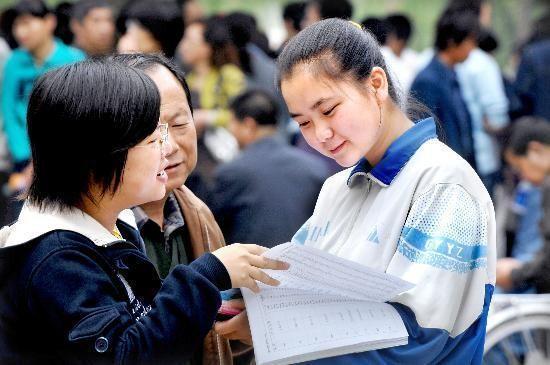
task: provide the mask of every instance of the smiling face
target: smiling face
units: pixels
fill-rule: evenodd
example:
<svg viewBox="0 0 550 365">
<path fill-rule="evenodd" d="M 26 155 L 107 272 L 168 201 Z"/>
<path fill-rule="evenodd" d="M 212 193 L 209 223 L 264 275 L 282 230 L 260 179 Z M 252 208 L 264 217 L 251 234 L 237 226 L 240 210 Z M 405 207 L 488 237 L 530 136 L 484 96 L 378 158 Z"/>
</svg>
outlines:
<svg viewBox="0 0 550 365">
<path fill-rule="evenodd" d="M 380 110 L 379 101 L 373 92 L 369 91 L 369 80 L 360 84 L 343 80 L 331 80 L 327 77 L 321 77 L 312 73 L 306 65 L 296 65 L 291 74 L 281 81 L 281 88 L 284 99 L 293 118 L 299 124 L 301 132 L 309 145 L 322 154 L 333 159 L 342 166 L 347 167 L 352 166 L 369 153 L 377 143 L 380 133 Z"/>
<path fill-rule="evenodd" d="M 166 189 L 169 192 L 183 185 L 189 175 L 195 167 L 197 162 L 197 139 L 196 132 L 188 101 L 182 86 L 176 78 L 168 69 L 163 66 L 156 66 L 153 70 L 145 72 L 154 81 L 159 91 L 161 98 L 160 120 L 169 125 L 169 140 L 171 148 L 167 154 L 168 164 L 166 171 L 168 178 Z"/>
<path fill-rule="evenodd" d="M 170 145 L 162 146 L 159 141 L 162 139 L 162 135 L 158 127 L 154 133 L 149 136 L 137 145 L 129 149 L 121 183 L 119 189 L 118 196 L 125 202 L 124 206 L 129 207 L 149 202 L 158 200 L 163 198 L 166 192 L 167 176 L 165 170 L 168 164 L 166 157 L 171 151 Z"/>
</svg>

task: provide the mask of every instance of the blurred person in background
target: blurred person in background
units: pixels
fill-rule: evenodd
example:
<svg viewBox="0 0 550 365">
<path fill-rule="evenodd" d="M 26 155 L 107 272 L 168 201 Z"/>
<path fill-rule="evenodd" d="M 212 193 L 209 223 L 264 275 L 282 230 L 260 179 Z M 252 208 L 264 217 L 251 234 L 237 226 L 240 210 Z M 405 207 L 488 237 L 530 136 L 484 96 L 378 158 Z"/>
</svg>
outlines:
<svg viewBox="0 0 550 365">
<path fill-rule="evenodd" d="M 365 29 L 369 31 L 376 39 L 380 46 L 382 46 L 386 43 L 388 35 L 391 29 L 391 25 L 384 19 L 376 17 L 369 16 L 361 21 L 361 26 Z"/>
<path fill-rule="evenodd" d="M 9 151 L 13 160 L 13 173 L 10 179 L 10 194 L 16 195 L 29 185 L 32 172 L 30 165 L 31 150 L 27 133 L 26 119 L 28 102 L 31 90 L 36 79 L 41 75 L 49 70 L 85 59 L 84 53 L 77 49 L 66 45 L 60 40 L 54 37 L 54 32 L 56 28 L 56 17 L 43 1 L 37 0 L 21 0 L 3 14 L 1 27 L 18 45 L 7 60 L 3 70 L 4 74 L 1 97 L 1 108 L 3 116 L 4 129 L 7 139 Z M 12 214 L 16 217 L 20 207 L 20 202 L 14 202 L 12 208 Z"/>
<path fill-rule="evenodd" d="M 351 19 L 353 14 L 353 4 L 348 0 L 309 0 L 306 6 L 304 20 L 303 19 L 302 29 L 321 20 L 329 18 L 339 18 L 347 20 Z"/>
<path fill-rule="evenodd" d="M 246 87 L 246 79 L 245 75 L 238 66 L 239 62 L 238 51 L 232 41 L 227 23 L 222 16 L 214 16 L 207 19 L 188 24 L 178 50 L 182 60 L 190 70 L 186 77 L 191 93 L 191 103 L 194 107 L 194 121 L 198 139 L 198 158 L 197 167 L 188 180 L 186 184 L 198 197 L 204 200 L 208 200 L 208 195 L 214 169 L 223 159 L 232 157 L 236 153 L 238 148 L 234 139 L 225 129 L 229 123 L 230 115 L 228 108 L 231 99 L 243 91 Z"/>
<path fill-rule="evenodd" d="M 4 131 L 2 113 L 0 113 L 0 226 L 10 223 L 7 209 L 9 205 L 8 200 L 9 192 L 10 188 L 7 184 L 11 169 L 11 157 L 8 150 L 6 138 Z M 2 36 L 0 38 L 0 70 L 4 69 L 5 62 L 9 58 L 11 51 L 9 46 Z M 3 72 L 0 72 L 0 86 L 3 78 Z M 1 100 L 1 93 L 0 98 Z"/>
<path fill-rule="evenodd" d="M 185 27 L 190 24 L 201 19 L 205 17 L 205 11 L 201 4 L 198 0 L 178 0 L 177 3 L 181 6 L 181 10 L 183 22 Z"/>
<path fill-rule="evenodd" d="M 507 163 L 520 175 L 522 179 L 540 187 L 542 192 L 542 215 L 540 220 L 530 222 L 530 224 L 539 225 L 544 239 L 544 243 L 541 250 L 537 252 L 531 260 L 525 262 L 512 257 L 502 258 L 497 261 L 497 284 L 503 289 L 508 291 L 512 290 L 522 292 L 534 287 L 538 293 L 550 293 L 550 162 L 550 123 L 542 118 L 530 117 L 523 117 L 512 125 L 509 139 L 505 147 L 505 158 Z"/>
<path fill-rule="evenodd" d="M 302 151 L 286 144 L 277 134 L 278 105 L 271 95 L 262 90 L 250 90 L 235 98 L 230 106 L 232 116 L 229 128 L 236 138 L 242 151 L 235 159 L 218 167 L 215 173 L 215 182 L 212 197 L 212 209 L 228 242 L 252 242 L 268 247 L 289 241 L 297 230 L 312 214 L 318 194 L 324 181 L 328 176 L 327 169 L 321 161 Z"/>
<path fill-rule="evenodd" d="M 263 38 L 257 28 L 255 18 L 248 14 L 240 12 L 229 13 L 226 18 L 228 25 L 231 38 L 238 50 L 238 61 L 239 66 L 246 76 L 247 88 L 252 89 L 260 89 L 269 93 L 277 102 L 279 112 L 277 116 L 278 120 L 278 127 L 279 131 L 285 139 L 288 139 L 288 127 L 290 119 L 287 109 L 281 94 L 277 87 L 275 81 L 277 72 L 275 62 L 269 55 L 269 51 L 256 40 Z"/>
<path fill-rule="evenodd" d="M 139 0 L 141 1 L 128 3 L 121 11 L 117 24 L 123 27 L 122 35 L 117 44 L 117 51 L 120 53 L 163 53 L 166 57 L 170 58 L 174 57 L 178 45 L 183 35 L 183 21 L 180 7 L 173 0 L 161 0 L 153 2 L 146 0 Z"/>
<path fill-rule="evenodd" d="M 74 35 L 70 27 L 70 22 L 73 3 L 64 1 L 58 3 L 53 10 L 53 12 L 56 18 L 56 28 L 54 34 L 54 36 L 61 40 L 64 43 L 68 45 L 72 45 L 73 41 Z"/>
<path fill-rule="evenodd" d="M 439 120 L 441 128 L 438 132 L 444 142 L 475 168 L 476 164 L 475 159 L 471 117 L 462 95 L 455 69 L 456 65 L 466 60 L 471 51 L 476 47 L 479 28 L 478 16 L 474 13 L 469 11 L 447 11 L 442 14 L 437 23 L 435 44 L 436 52 L 429 64 L 417 75 L 411 87 L 411 95 L 416 98 L 429 108 Z"/>
<path fill-rule="evenodd" d="M 486 188 L 494 198 L 494 188 L 501 178 L 500 147 L 496 136 L 509 124 L 509 105 L 505 90 L 503 78 L 500 68 L 494 57 L 477 46 L 470 53 L 466 60 L 455 67 L 462 94 L 471 118 L 475 156 L 477 171 Z M 447 11 L 472 11 L 477 15 L 481 25 L 485 17 L 490 17 L 490 5 L 488 1 L 482 0 L 452 0 L 449 5 Z M 478 39 L 488 32 L 480 29 Z"/>
<path fill-rule="evenodd" d="M 285 5 L 282 15 L 285 29 L 286 33 L 286 37 L 280 48 L 277 53 L 280 53 L 289 39 L 296 35 L 301 29 L 301 24 L 304 18 L 305 14 L 306 2 L 293 2 Z"/>
<path fill-rule="evenodd" d="M 73 44 L 82 50 L 89 56 L 98 56 L 110 54 L 114 49 L 116 32 L 112 6 L 105 0 L 80 0 L 73 5 L 71 12 L 71 17 L 70 26 L 74 36 Z"/>
<path fill-rule="evenodd" d="M 535 28 L 526 47 L 522 50 L 520 63 L 518 68 L 514 85 L 515 91 L 519 97 L 521 104 L 521 109 L 518 114 L 521 115 L 532 115 L 544 118 L 550 122 L 550 81 L 550 68 L 548 64 L 550 57 L 550 11 L 535 24 Z"/>
<path fill-rule="evenodd" d="M 386 62 L 395 81 L 399 83 L 402 91 L 406 96 L 414 79 L 418 71 L 418 54 L 407 46 L 413 31 L 413 26 L 409 17 L 404 14 L 392 14 L 384 18 L 390 27 L 386 40 L 381 49 Z"/>
</svg>

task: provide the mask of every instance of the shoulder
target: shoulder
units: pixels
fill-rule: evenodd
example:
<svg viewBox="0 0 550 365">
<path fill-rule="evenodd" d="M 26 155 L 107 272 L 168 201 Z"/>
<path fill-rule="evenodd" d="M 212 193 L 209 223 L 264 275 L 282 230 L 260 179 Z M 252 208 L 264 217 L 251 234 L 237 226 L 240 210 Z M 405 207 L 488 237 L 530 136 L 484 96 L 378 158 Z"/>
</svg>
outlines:
<svg viewBox="0 0 550 365">
<path fill-rule="evenodd" d="M 188 188 L 184 184 L 182 186 L 174 190 L 174 195 L 180 207 L 184 212 L 189 209 L 195 209 L 196 211 L 211 214 L 209 207 L 200 199 Z"/>
<path fill-rule="evenodd" d="M 10 55 L 7 59 L 5 66 L 5 68 L 9 68 L 18 67 L 20 63 L 26 60 L 30 57 L 28 53 L 28 52 L 23 49 L 19 48 L 16 48 Z"/>
<path fill-rule="evenodd" d="M 236 65 L 232 64 L 226 64 L 221 67 L 219 71 L 223 78 L 244 78 L 244 74 L 243 73 Z"/>
<path fill-rule="evenodd" d="M 491 201 L 487 192 L 478 176 L 471 166 L 460 156 L 446 145 L 438 140 L 434 139 L 424 143 L 414 155 L 404 169 L 406 177 L 416 179 L 417 183 L 415 195 L 421 194 L 441 184 L 458 185 L 478 200 Z"/>
<path fill-rule="evenodd" d="M 71 62 L 76 62 L 84 60 L 86 56 L 84 52 L 74 47 L 67 45 L 60 41 L 57 41 L 56 44 L 57 49 L 56 51 L 55 58 L 57 62 L 62 62 L 66 63 Z"/>
<path fill-rule="evenodd" d="M 29 253 L 23 267 L 23 274 L 30 278 L 37 273 L 38 269 L 51 265 L 58 267 L 63 265 L 66 260 L 68 265 L 74 266 L 85 257 L 90 258 L 95 262 L 100 255 L 97 247 L 87 238 L 79 233 L 67 231 L 58 231 L 60 230 L 47 233 L 25 244 L 30 246 Z"/>
</svg>

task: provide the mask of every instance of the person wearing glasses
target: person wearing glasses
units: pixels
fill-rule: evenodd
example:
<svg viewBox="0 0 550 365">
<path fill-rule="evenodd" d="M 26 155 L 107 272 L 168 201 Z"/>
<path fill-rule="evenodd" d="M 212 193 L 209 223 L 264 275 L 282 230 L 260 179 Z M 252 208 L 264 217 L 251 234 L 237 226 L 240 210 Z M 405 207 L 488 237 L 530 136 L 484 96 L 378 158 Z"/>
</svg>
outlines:
<svg viewBox="0 0 550 365">
<path fill-rule="evenodd" d="M 286 264 L 259 257 L 265 250 L 255 245 L 233 245 L 203 255 L 188 265 L 178 265 L 162 281 L 144 252 L 133 217 L 128 208 L 162 198 L 165 194 L 167 156 L 171 151 L 166 123 L 159 122 L 161 99 L 155 83 L 144 72 L 105 60 L 89 60 L 50 71 L 38 80 L 30 96 L 28 126 L 34 173 L 23 209 L 16 224 L 0 230 L 0 363 L 54 364 L 108 363 L 113 364 L 185 363 L 194 353 L 212 327 L 221 302 L 220 291 L 235 287 L 248 287 L 257 292 L 257 280 L 270 285 L 278 284 L 261 269 L 284 269 Z"/>
<path fill-rule="evenodd" d="M 143 239 L 147 255 L 156 268 L 160 277 L 164 278 L 179 264 L 187 265 L 206 252 L 210 252 L 225 246 L 224 236 L 209 207 L 184 184 L 197 165 L 197 134 L 194 123 L 189 87 L 181 71 L 167 58 L 158 54 L 144 54 L 133 53 L 112 56 L 113 61 L 145 72 L 155 82 L 161 97 L 160 119 L 167 123 L 171 149 L 166 155 L 168 165 L 165 170 L 167 174 L 166 193 L 160 200 L 148 202 L 132 208 L 140 235 Z M 251 344 L 250 332 L 245 310 L 233 318 L 223 322 L 217 321 L 216 326 L 222 323 L 231 330 L 230 340 L 240 340 L 230 342 L 214 331 L 207 335 L 201 349 L 197 349 L 191 364 L 207 363 L 230 364 L 251 354 L 249 344 Z M 224 304 L 244 309 L 244 303 L 237 292 L 222 292 L 222 298 L 228 301 Z"/>
</svg>

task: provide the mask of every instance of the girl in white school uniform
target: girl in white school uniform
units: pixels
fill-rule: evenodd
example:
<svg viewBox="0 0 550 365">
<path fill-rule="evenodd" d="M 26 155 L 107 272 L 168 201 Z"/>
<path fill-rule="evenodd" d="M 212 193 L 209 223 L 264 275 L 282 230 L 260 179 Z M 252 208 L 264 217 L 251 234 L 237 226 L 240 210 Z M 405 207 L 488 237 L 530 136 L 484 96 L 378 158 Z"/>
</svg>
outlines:
<svg viewBox="0 0 550 365">
<path fill-rule="evenodd" d="M 319 152 L 332 158 L 347 169 L 333 176 L 326 181 L 320 193 L 314 213 L 293 238 L 294 242 L 316 247 L 345 258 L 396 276 L 415 284 L 414 288 L 396 298 L 392 304 L 403 319 L 409 334 L 408 345 L 325 359 L 316 362 L 331 364 L 376 363 L 413 363 L 480 364 L 482 358 L 487 315 L 495 280 L 495 226 L 493 205 L 487 191 L 469 164 L 437 138 L 434 119 L 411 120 L 403 109 L 375 39 L 353 23 L 337 19 L 327 19 L 305 29 L 287 44 L 278 60 L 281 90 L 290 112 L 308 143 Z"/>
</svg>

